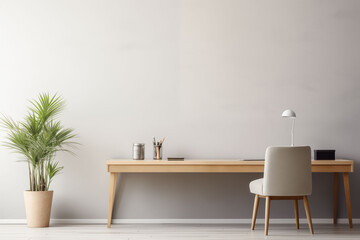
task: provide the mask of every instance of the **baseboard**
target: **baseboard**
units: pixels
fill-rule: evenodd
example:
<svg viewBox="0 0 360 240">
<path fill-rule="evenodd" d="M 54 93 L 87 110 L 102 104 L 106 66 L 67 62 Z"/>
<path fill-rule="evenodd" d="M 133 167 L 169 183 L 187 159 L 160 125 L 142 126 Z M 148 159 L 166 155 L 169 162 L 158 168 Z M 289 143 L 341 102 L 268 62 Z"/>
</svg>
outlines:
<svg viewBox="0 0 360 240">
<path fill-rule="evenodd" d="M 113 219 L 112 222 L 114 224 L 251 224 L 251 219 Z M 107 224 L 107 219 L 51 219 L 51 224 Z M 26 219 L 0 219 L 0 224 L 26 224 Z M 283 219 L 275 218 L 270 220 L 270 224 L 294 224 L 296 219 Z M 333 219 L 329 218 L 313 218 L 312 221 L 315 224 L 333 224 Z M 341 218 L 337 220 L 339 224 L 347 224 L 349 219 L 345 218 Z M 360 224 L 360 218 L 355 218 L 357 219 L 353 219 L 353 224 Z M 308 220 L 304 219 L 300 219 L 300 223 L 306 224 Z M 257 219 L 257 223 L 264 223 L 264 219 Z"/>
</svg>

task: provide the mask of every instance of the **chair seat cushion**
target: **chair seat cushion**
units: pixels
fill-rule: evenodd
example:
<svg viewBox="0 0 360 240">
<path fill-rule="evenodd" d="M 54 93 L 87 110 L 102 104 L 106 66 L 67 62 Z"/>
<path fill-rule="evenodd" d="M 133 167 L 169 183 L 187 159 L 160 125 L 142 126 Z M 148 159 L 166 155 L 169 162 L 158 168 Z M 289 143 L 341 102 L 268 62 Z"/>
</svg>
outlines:
<svg viewBox="0 0 360 240">
<path fill-rule="evenodd" d="M 250 192 L 254 194 L 263 195 L 263 178 L 259 178 L 261 179 L 254 180 L 249 184 Z"/>
</svg>

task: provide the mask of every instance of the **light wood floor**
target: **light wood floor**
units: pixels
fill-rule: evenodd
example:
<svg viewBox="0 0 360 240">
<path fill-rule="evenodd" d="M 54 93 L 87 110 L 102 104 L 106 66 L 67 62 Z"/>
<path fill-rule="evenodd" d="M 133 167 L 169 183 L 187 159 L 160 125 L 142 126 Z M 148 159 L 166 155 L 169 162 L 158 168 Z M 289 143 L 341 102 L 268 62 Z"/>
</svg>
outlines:
<svg viewBox="0 0 360 240">
<path fill-rule="evenodd" d="M 255 231 L 250 231 L 250 224 L 205 224 L 127 224 L 113 225 L 111 229 L 106 228 L 106 225 L 69 225 L 55 224 L 48 228 L 33 229 L 28 228 L 24 225 L 0 225 L 0 240 L 20 239 L 43 240 L 64 240 L 68 239 L 81 240 L 105 240 L 109 239 L 124 240 L 181 240 L 185 239 L 192 240 L 197 240 L 258 239 L 282 239 L 286 240 L 299 239 L 360 239 L 360 225 L 354 225 L 354 229 L 349 229 L 348 225 L 323 225 L 325 224 L 314 225 L 315 235 L 311 236 L 306 224 L 300 224 L 300 230 L 296 230 L 295 225 L 288 224 L 284 225 L 278 224 L 270 224 L 269 233 L 268 237 L 264 237 L 264 228 L 263 224 L 256 225 Z"/>
</svg>

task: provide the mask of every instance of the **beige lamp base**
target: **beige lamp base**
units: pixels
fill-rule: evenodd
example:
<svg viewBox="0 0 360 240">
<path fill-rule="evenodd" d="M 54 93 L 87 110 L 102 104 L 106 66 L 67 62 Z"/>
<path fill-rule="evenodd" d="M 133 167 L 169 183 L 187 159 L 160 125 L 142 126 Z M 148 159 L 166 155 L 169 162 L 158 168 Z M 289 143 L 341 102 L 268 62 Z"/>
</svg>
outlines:
<svg viewBox="0 0 360 240">
<path fill-rule="evenodd" d="M 25 206 L 26 212 L 27 222 L 27 226 L 31 228 L 45 227 L 49 227 L 51 211 L 52 201 L 53 195 L 53 191 L 24 191 Z"/>
</svg>

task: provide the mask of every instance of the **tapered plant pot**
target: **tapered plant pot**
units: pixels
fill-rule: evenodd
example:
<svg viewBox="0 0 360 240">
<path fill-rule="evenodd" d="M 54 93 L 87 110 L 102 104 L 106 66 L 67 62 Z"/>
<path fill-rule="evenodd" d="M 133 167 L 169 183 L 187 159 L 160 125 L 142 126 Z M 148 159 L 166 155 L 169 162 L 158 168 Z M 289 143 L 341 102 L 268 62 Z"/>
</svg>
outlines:
<svg viewBox="0 0 360 240">
<path fill-rule="evenodd" d="M 24 193 L 25 205 L 27 221 L 27 226 L 31 228 L 45 227 L 49 227 L 50 218 L 53 194 L 53 191 L 25 191 Z"/>
</svg>

